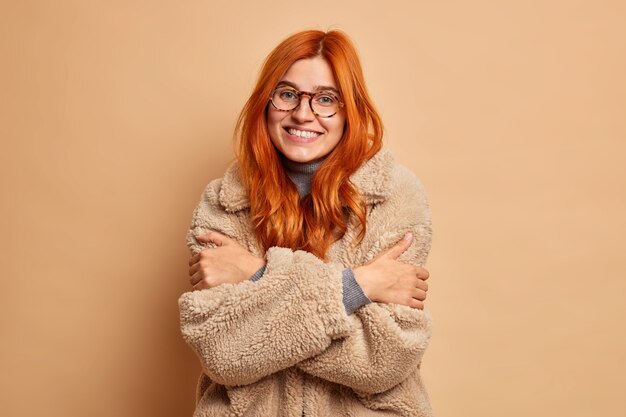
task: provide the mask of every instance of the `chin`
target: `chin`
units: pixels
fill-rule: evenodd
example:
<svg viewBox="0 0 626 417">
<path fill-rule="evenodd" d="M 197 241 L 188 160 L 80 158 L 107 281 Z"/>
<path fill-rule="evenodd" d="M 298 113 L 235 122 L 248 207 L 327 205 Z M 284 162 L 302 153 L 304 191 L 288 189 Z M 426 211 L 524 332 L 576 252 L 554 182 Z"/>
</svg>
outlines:
<svg viewBox="0 0 626 417">
<path fill-rule="evenodd" d="M 288 159 L 294 162 L 303 163 L 307 163 L 315 160 L 321 157 L 314 155 L 303 154 L 299 153 L 295 154 L 293 153 L 287 152 L 282 154 Z"/>
</svg>

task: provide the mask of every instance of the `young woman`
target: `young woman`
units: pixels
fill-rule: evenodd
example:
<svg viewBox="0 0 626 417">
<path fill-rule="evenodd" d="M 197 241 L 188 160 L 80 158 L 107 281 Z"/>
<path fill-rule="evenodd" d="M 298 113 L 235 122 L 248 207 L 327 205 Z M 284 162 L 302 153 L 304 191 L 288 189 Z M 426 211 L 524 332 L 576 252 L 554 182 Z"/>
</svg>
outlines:
<svg viewBox="0 0 626 417">
<path fill-rule="evenodd" d="M 198 386 L 196 416 L 432 416 L 429 400 L 420 375 L 420 361 L 431 335 L 430 319 L 424 308 L 428 271 L 421 266 L 426 261 L 431 239 L 430 213 L 422 186 L 410 171 L 394 163 L 390 153 L 381 149 L 382 123 L 367 93 L 358 56 L 347 36 L 340 31 L 304 31 L 287 38 L 268 55 L 254 90 L 241 113 L 236 130 L 239 147 L 237 160 L 221 178 L 209 183 L 195 212 L 187 241 L 192 252 L 189 274 L 194 291 L 183 294 L 179 301 L 183 336 L 199 357 L 203 370 Z"/>
</svg>

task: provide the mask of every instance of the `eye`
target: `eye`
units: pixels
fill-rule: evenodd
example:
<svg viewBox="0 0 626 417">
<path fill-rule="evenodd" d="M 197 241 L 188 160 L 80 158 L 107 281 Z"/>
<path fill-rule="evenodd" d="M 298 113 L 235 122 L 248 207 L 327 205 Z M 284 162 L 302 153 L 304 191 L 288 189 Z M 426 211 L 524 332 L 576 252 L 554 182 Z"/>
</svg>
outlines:
<svg viewBox="0 0 626 417">
<path fill-rule="evenodd" d="M 333 95 L 329 93 L 321 93 L 316 96 L 316 102 L 324 106 L 330 106 L 334 105 L 338 102 L 337 98 Z"/>
<path fill-rule="evenodd" d="M 285 101 L 294 101 L 298 99 L 298 96 L 294 90 L 290 89 L 278 89 L 278 94 L 280 98 L 281 99 Z"/>
</svg>

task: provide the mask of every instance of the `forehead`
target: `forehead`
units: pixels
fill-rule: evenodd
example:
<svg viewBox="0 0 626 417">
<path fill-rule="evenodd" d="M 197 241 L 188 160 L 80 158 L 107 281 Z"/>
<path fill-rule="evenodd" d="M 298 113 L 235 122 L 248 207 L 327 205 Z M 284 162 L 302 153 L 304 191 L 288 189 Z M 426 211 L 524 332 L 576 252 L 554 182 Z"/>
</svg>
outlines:
<svg viewBox="0 0 626 417">
<path fill-rule="evenodd" d="M 295 85 L 299 90 L 312 91 L 320 87 L 331 87 L 336 89 L 337 87 L 330 64 L 324 59 L 320 57 L 316 57 L 295 61 L 283 76 L 280 81 L 287 81 Z"/>
</svg>

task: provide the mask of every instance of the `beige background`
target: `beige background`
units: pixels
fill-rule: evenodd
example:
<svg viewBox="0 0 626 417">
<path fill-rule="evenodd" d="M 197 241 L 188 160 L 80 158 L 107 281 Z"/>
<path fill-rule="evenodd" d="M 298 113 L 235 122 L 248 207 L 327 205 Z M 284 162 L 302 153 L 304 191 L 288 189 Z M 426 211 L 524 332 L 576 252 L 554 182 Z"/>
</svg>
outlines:
<svg viewBox="0 0 626 417">
<path fill-rule="evenodd" d="M 284 36 L 305 28 L 343 28 L 353 37 L 360 51 L 369 87 L 386 123 L 386 143 L 426 184 L 434 215 L 435 239 L 428 267 L 432 273 L 429 302 L 437 327 L 422 367 L 437 417 L 623 416 L 626 379 L 624 320 L 626 204 L 626 4 L 622 1 L 341 1 L 58 1 L 2 1 L 0 6 L 1 270 L 0 416 L 190 416 L 199 364 L 178 333 L 177 296 L 187 289 L 185 233 L 192 211 L 206 182 L 222 173 L 232 156 L 231 133 L 236 115 L 246 99 L 263 58 Z"/>
</svg>

